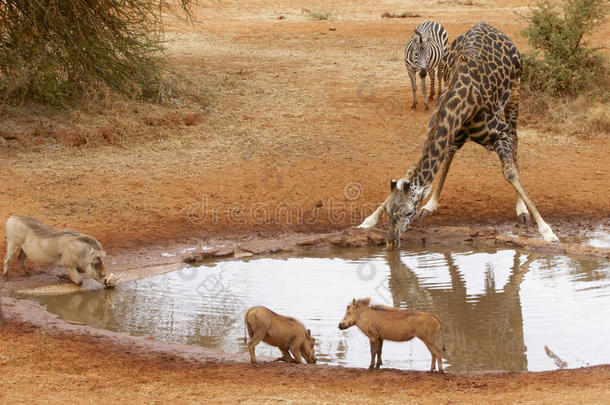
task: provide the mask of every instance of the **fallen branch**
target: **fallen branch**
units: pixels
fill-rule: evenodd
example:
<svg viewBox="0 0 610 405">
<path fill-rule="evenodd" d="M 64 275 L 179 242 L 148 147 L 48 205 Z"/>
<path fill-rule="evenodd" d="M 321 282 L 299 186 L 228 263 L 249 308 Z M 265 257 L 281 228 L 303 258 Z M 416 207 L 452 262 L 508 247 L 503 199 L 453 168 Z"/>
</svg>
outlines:
<svg viewBox="0 0 610 405">
<path fill-rule="evenodd" d="M 567 367 L 568 366 L 567 362 L 563 361 L 562 359 L 549 349 L 549 347 L 545 345 L 544 347 L 547 355 L 552 359 L 557 367 L 562 368 L 562 369 Z"/>
<path fill-rule="evenodd" d="M 391 13 L 387 12 L 385 12 L 380 16 L 383 18 L 412 18 L 421 17 L 421 15 L 410 12 L 404 12 L 400 14 Z"/>
</svg>

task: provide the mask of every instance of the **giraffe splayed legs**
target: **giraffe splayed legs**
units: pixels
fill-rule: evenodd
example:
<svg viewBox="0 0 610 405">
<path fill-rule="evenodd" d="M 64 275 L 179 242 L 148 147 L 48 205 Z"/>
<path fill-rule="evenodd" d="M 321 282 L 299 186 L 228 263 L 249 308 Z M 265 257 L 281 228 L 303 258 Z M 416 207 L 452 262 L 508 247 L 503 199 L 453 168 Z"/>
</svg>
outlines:
<svg viewBox="0 0 610 405">
<path fill-rule="evenodd" d="M 519 104 L 518 85 L 521 72 L 521 59 L 517 48 L 503 33 L 485 23 L 479 23 L 466 33 L 455 39 L 448 54 L 442 77 L 448 84 L 438 101 L 429 124 L 422 156 L 416 165 L 410 169 L 405 178 L 391 182 L 390 194 L 380 207 L 359 226 L 367 229 L 375 225 L 384 209 L 389 214 L 388 248 L 400 246 L 400 237 L 417 214 L 420 202 L 428 196 L 435 177 L 440 168 L 440 174 L 429 201 L 419 212 L 420 216 L 428 215 L 435 211 L 447 175 L 456 151 L 462 147 L 468 139 L 498 153 L 504 177 L 517 191 L 517 217 L 527 221 L 530 212 L 543 238 L 553 242 L 559 240 L 550 227 L 542 218 L 521 184 L 517 164 L 517 151 L 518 139 L 516 130 Z"/>
</svg>

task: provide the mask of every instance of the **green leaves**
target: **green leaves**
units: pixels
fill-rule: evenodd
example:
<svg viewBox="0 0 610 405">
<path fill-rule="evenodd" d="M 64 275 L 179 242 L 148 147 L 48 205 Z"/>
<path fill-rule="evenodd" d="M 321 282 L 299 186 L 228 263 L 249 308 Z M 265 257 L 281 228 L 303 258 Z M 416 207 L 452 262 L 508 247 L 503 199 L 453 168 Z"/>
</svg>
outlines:
<svg viewBox="0 0 610 405">
<path fill-rule="evenodd" d="M 168 10 L 169 2 L 165 0 L 99 0 L 94 2 L 83 0 L 0 0 L 0 97 L 4 102 L 17 103 L 27 100 L 32 100 L 47 104 L 61 104 L 77 97 L 86 97 L 90 89 L 108 88 L 134 98 L 160 99 L 161 73 L 164 63 L 161 17 Z M 181 0 L 180 5 L 190 19 L 190 0 Z"/>
<path fill-rule="evenodd" d="M 563 0 L 560 11 L 555 3 L 545 0 L 536 4 L 530 16 L 525 18 L 529 25 L 522 32 L 534 50 L 524 53 L 524 69 L 523 80 L 532 90 L 545 92 L 554 95 L 564 95 L 573 96 L 585 92 L 598 92 L 607 93 L 609 89 L 608 76 L 608 62 L 603 54 L 590 47 L 586 38 L 603 22 L 608 12 L 608 0 Z"/>
</svg>

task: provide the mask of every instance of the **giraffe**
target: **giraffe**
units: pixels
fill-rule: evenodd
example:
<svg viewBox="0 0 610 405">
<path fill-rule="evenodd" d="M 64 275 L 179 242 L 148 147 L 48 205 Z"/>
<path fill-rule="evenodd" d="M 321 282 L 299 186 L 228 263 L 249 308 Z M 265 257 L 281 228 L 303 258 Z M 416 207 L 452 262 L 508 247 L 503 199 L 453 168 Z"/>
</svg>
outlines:
<svg viewBox="0 0 610 405">
<path fill-rule="evenodd" d="M 521 71 L 521 57 L 516 47 L 505 34 L 485 23 L 479 23 L 454 40 L 448 53 L 445 67 L 442 73 L 447 84 L 438 100 L 429 124 L 421 158 L 409 170 L 403 179 L 390 181 L 390 196 L 358 227 L 369 228 L 374 227 L 385 207 L 390 219 L 387 243 L 388 249 L 399 247 L 401 234 L 405 231 L 416 215 L 420 202 L 428 196 L 432 188 L 432 183 L 440 169 L 440 173 L 429 201 L 420 209 L 419 216 L 426 216 L 434 212 L 452 160 L 455 154 L 469 139 L 497 153 L 500 160 L 504 177 L 517 191 L 517 217 L 526 222 L 531 213 L 544 240 L 555 242 L 559 240 L 541 216 L 521 184 L 517 163 L 517 125 L 519 98 L 518 88 Z"/>
</svg>

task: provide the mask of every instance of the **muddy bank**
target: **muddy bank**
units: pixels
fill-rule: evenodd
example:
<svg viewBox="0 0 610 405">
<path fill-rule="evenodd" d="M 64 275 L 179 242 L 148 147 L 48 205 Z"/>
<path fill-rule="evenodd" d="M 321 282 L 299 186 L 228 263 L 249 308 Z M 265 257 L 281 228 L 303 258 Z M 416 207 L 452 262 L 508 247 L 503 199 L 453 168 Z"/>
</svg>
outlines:
<svg viewBox="0 0 610 405">
<path fill-rule="evenodd" d="M 282 252 L 297 252 L 315 249 L 340 248 L 348 248 L 385 245 L 386 231 L 379 229 L 364 230 L 351 228 L 336 232 L 303 236 L 297 235 L 280 239 L 263 239 L 248 241 L 231 245 L 207 249 L 187 255 L 183 259 L 185 263 L 194 264 L 225 258 L 240 258 Z M 526 237 L 516 237 L 500 234 L 495 229 L 489 228 L 464 227 L 435 227 L 409 232 L 402 235 L 402 248 L 417 247 L 429 245 L 480 245 L 516 248 L 532 251 L 563 254 L 582 257 L 610 259 L 610 249 L 572 243 L 553 243 L 538 239 Z"/>
<path fill-rule="evenodd" d="M 77 323 L 63 321 L 55 315 L 48 312 L 41 306 L 28 300 L 20 300 L 7 297 L 3 297 L 2 302 L 5 319 L 11 325 L 26 329 L 43 330 L 49 335 L 62 337 L 75 336 L 82 336 L 93 339 L 99 344 L 118 346 L 124 353 L 142 356 L 169 358 L 206 363 L 242 363 L 249 362 L 249 356 L 242 354 L 229 354 L 199 346 L 174 344 L 169 344 L 145 337 L 140 337 L 93 328 L 89 326 Z M 262 358 L 263 361 L 270 360 Z"/>
<path fill-rule="evenodd" d="M 212 366 L 217 365 L 224 365 L 228 366 L 243 364 L 251 365 L 249 355 L 244 353 L 227 353 L 202 347 L 197 345 L 177 344 L 169 344 L 147 336 L 133 336 L 128 334 L 99 329 L 75 322 L 64 321 L 57 316 L 46 311 L 42 306 L 30 301 L 4 297 L 2 301 L 6 322 L 3 331 L 18 329 L 22 331 L 34 332 L 38 331 L 52 337 L 72 339 L 76 337 L 86 338 L 94 346 L 102 346 L 113 351 L 119 350 L 122 354 L 133 356 L 143 359 L 161 359 L 165 361 Z M 323 374 L 336 373 L 336 376 L 358 375 L 369 371 L 364 368 L 343 367 L 320 364 L 295 366 L 281 363 L 267 357 L 257 355 L 257 360 L 264 364 L 273 365 L 271 370 L 282 373 L 288 373 Z M 453 377 L 484 376 L 504 376 L 508 377 L 517 374 L 541 374 L 554 372 L 535 373 L 531 372 L 524 372 L 520 373 L 510 372 L 479 371 L 473 372 L 444 373 L 442 379 L 452 379 Z M 383 368 L 382 372 L 405 376 L 426 375 L 431 373 L 421 371 L 403 370 Z M 591 369 L 606 369 L 610 370 L 610 366 L 592 366 L 572 371 Z"/>
<path fill-rule="evenodd" d="M 318 249 L 347 248 L 370 246 L 380 246 L 385 244 L 386 230 L 377 228 L 366 230 L 355 228 L 350 228 L 339 231 L 325 233 L 303 234 L 284 234 L 280 236 L 263 237 L 252 234 L 221 238 L 189 239 L 164 245 L 152 245 L 130 250 L 116 250 L 108 256 L 108 269 L 119 278 L 120 283 L 141 279 L 177 270 L 184 267 L 184 263 L 195 265 L 224 260 L 247 258 L 278 253 L 296 253 Z M 445 226 L 417 227 L 402 234 L 402 249 L 419 248 L 428 245 L 440 245 L 491 246 L 499 248 L 516 248 L 527 251 L 563 254 L 579 257 L 610 259 L 610 248 L 603 248 L 577 243 L 555 243 L 547 242 L 535 237 L 523 236 L 511 236 L 507 233 L 516 233 L 519 229 L 504 224 L 500 229 L 477 226 Z M 17 292 L 28 294 L 46 294 L 65 293 L 79 290 L 76 286 L 65 279 L 63 268 L 33 268 L 33 276 L 25 277 L 11 267 L 9 271 L 9 281 L 5 282 L 2 289 L 2 295 L 11 295 Z M 605 221 L 581 221 L 580 228 L 598 229 L 604 226 Z M 98 289 L 101 285 L 90 279 L 85 279 L 82 289 Z M 556 228 L 565 234 L 573 231 L 573 226 L 561 226 Z"/>
</svg>

